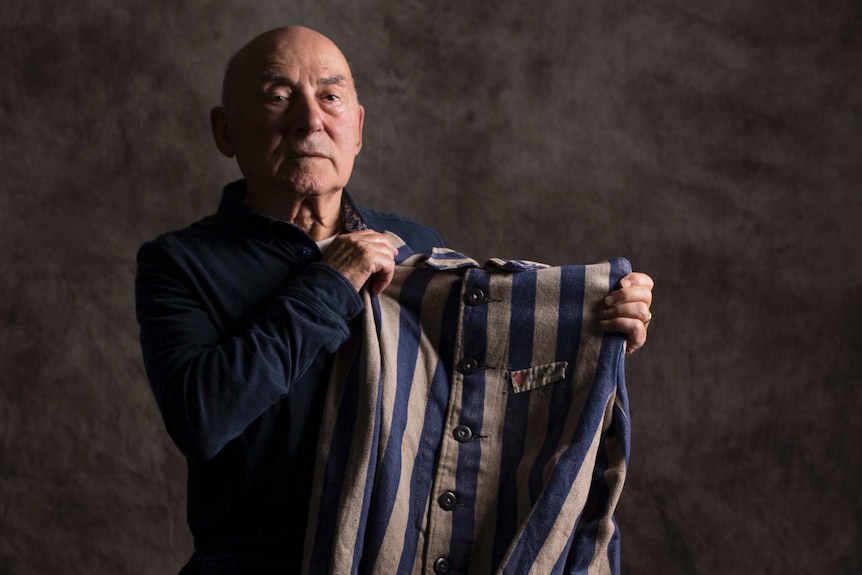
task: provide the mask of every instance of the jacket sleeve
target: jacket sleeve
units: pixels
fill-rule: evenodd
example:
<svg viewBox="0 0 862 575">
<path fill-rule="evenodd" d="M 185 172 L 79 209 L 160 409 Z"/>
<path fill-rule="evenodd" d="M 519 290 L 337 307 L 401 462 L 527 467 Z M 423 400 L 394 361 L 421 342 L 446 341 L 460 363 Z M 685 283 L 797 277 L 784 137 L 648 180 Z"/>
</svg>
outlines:
<svg viewBox="0 0 862 575">
<path fill-rule="evenodd" d="M 225 333 L 207 311 L 203 294 L 175 260 L 163 242 L 156 241 L 143 245 L 138 254 L 136 284 L 136 309 L 145 368 L 168 432 L 182 452 L 189 458 L 205 460 L 213 457 L 231 440 L 238 436 L 269 407 L 291 391 L 291 387 L 322 352 L 333 353 L 349 336 L 349 322 L 362 311 L 361 299 L 351 285 L 339 272 L 322 263 L 314 263 L 275 296 L 268 306 L 241 329 Z"/>
</svg>

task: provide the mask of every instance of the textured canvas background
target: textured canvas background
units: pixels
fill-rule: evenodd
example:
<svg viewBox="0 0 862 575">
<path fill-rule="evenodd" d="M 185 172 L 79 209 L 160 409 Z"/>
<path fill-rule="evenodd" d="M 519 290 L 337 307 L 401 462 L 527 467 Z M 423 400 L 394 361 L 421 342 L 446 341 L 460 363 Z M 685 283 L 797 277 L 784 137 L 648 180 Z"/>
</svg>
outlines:
<svg viewBox="0 0 862 575">
<path fill-rule="evenodd" d="M 174 574 L 191 550 L 184 518 L 184 462 L 167 437 L 142 371 L 133 311 L 134 255 L 141 242 L 214 211 L 222 184 L 238 173 L 211 145 L 206 114 L 216 101 L 224 61 L 251 36 L 281 23 L 303 22 L 335 38 L 351 60 L 367 112 L 365 144 L 350 188 L 367 205 L 398 211 L 436 227 L 451 246 L 480 258 L 495 255 L 580 264 L 623 254 L 656 279 L 655 319 L 648 347 L 627 361 L 635 434 L 630 476 L 619 513 L 627 574 L 862 574 L 862 450 L 860 446 L 862 394 L 862 251 L 857 240 L 862 213 L 862 7 L 852 0 L 799 0 L 483 1 L 347 0 L 258 3 L 233 1 L 8 1 L 0 4 L 0 297 L 0 574 Z"/>
</svg>

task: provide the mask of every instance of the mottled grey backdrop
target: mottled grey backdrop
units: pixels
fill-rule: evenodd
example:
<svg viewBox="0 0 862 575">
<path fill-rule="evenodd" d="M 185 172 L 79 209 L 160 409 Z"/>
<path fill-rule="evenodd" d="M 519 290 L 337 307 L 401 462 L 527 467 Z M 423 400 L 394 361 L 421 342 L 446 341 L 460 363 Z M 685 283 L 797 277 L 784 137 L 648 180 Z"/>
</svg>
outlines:
<svg viewBox="0 0 862 575">
<path fill-rule="evenodd" d="M 223 183 L 238 173 L 212 146 L 206 114 L 216 101 L 224 62 L 247 38 L 283 22 L 305 23 L 333 37 L 351 60 L 367 112 L 365 142 L 351 186 L 362 203 L 398 211 L 437 227 L 450 245 L 479 258 L 498 255 L 564 263 L 585 263 L 623 254 L 656 279 L 655 319 L 649 345 L 627 361 L 634 429 L 630 478 L 619 511 L 627 574 L 862 574 L 862 451 L 860 445 L 862 394 L 862 252 L 858 240 L 862 209 L 862 9 L 858 1 L 574 0 L 525 1 L 307 0 L 292 2 L 190 1 L 8 0 L 0 8 L 0 246 L 0 375 L 0 574 L 174 574 L 191 550 L 184 519 L 184 463 L 163 429 L 141 367 L 133 309 L 134 255 L 141 242 L 214 211 Z"/>
</svg>

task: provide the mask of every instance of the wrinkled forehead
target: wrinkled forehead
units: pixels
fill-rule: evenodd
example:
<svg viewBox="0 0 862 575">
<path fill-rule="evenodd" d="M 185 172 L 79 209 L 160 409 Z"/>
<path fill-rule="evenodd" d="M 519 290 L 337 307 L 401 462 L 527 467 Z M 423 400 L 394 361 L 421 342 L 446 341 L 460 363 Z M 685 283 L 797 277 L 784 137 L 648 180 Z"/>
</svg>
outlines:
<svg viewBox="0 0 862 575">
<path fill-rule="evenodd" d="M 342 77 L 352 83 L 351 73 L 346 59 L 334 43 L 319 34 L 308 32 L 274 34 L 248 46 L 238 54 L 235 64 L 237 79 L 241 79 L 244 84 L 252 83 L 257 84 L 271 72 L 280 72 L 290 76 L 297 75 L 316 77 Z"/>
<path fill-rule="evenodd" d="M 343 54 L 331 41 L 321 36 L 313 36 L 309 38 L 284 38 L 270 46 L 266 57 L 270 65 L 280 65 L 316 69 L 325 69 L 342 74 L 349 75 L 349 66 Z"/>
</svg>

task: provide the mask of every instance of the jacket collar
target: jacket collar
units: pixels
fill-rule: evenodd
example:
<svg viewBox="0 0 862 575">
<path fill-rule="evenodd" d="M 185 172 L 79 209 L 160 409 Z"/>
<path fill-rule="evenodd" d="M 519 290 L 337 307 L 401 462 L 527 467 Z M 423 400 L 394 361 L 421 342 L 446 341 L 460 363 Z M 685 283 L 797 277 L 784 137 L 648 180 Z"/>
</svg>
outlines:
<svg viewBox="0 0 862 575">
<path fill-rule="evenodd" d="M 218 210 L 218 214 L 230 221 L 246 226 L 267 229 L 274 222 L 281 221 L 251 211 L 245 203 L 246 189 L 246 182 L 244 178 L 224 185 L 222 196 Z M 348 233 L 367 229 L 367 225 L 361 216 L 353 199 L 347 191 L 343 189 L 341 203 L 343 227 L 342 232 Z M 293 223 L 283 222 L 295 227 Z"/>
</svg>

